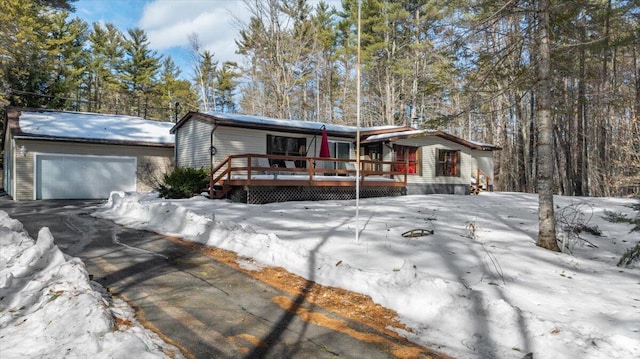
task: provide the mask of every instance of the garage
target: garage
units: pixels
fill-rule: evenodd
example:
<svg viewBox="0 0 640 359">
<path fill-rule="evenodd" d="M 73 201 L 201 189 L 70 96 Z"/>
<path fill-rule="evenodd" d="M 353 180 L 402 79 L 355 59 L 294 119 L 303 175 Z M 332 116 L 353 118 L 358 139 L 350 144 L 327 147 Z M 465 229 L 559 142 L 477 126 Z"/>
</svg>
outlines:
<svg viewBox="0 0 640 359">
<path fill-rule="evenodd" d="M 4 188 L 9 196 L 15 201 L 50 199 L 107 199 L 112 191 L 147 192 L 157 189 L 165 174 L 172 171 L 175 145 L 174 137 L 170 132 L 174 122 L 151 120 L 133 116 L 8 107 L 3 122 L 1 138 L 4 151 L 4 177 L 0 189 Z"/>
<path fill-rule="evenodd" d="M 96 199 L 107 198 L 111 191 L 136 191 L 136 157 L 97 156 L 52 154 L 38 154 L 36 158 L 36 181 L 35 185 L 36 193 L 36 199 Z"/>
</svg>

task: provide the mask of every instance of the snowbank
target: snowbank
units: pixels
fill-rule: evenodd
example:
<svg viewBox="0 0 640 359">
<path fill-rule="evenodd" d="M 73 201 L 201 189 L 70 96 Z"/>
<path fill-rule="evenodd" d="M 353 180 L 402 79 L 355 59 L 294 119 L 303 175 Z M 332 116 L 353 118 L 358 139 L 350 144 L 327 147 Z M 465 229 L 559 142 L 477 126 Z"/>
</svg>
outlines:
<svg viewBox="0 0 640 359">
<path fill-rule="evenodd" d="M 629 199 L 557 198 L 557 206 L 569 206 L 575 201 L 588 201 L 593 223 L 603 230 L 604 237 L 588 239 L 600 247 L 596 249 L 573 245 L 573 255 L 549 252 L 534 246 L 537 227 L 537 199 L 534 195 L 495 193 L 478 196 L 409 196 L 360 200 L 360 243 L 355 243 L 356 220 L 352 201 L 320 202 L 290 202 L 256 206 L 209 200 L 199 197 L 186 200 L 163 200 L 152 194 L 129 194 L 113 192 L 107 204 L 94 215 L 134 228 L 148 230 L 226 249 L 251 258 L 266 266 L 278 266 L 324 285 L 336 286 L 369 295 L 376 302 L 397 312 L 413 332 L 402 334 L 421 344 L 432 345 L 458 358 L 521 358 L 530 351 L 537 358 L 640 358 L 640 271 L 636 268 L 622 269 L 614 266 L 620 255 L 638 240 L 637 234 L 629 234 L 630 226 L 602 221 L 604 209 L 629 214 Z M 435 230 L 432 236 L 406 239 L 400 233 L 416 227 Z"/>
<path fill-rule="evenodd" d="M 133 310 L 121 300 L 113 300 L 103 288 L 90 280 L 81 260 L 64 255 L 54 243 L 54 239 L 47 227 L 39 231 L 37 242 L 30 238 L 20 222 L 9 217 L 6 212 L 0 211 L 0 308 L 0 350 L 2 359 L 46 357 L 109 358 L 151 358 L 182 357 L 178 351 L 162 342 L 155 334 L 144 329 L 135 320 Z"/>
</svg>

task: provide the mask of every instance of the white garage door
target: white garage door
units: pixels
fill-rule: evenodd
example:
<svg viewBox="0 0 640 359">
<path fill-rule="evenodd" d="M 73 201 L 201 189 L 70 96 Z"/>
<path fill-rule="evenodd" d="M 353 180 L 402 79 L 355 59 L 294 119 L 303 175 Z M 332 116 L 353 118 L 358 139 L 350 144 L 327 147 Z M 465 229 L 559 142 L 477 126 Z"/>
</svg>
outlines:
<svg viewBox="0 0 640 359">
<path fill-rule="evenodd" d="M 119 190 L 124 191 L 136 191 L 136 157 L 69 155 L 36 154 L 36 199 L 97 199 L 108 198 L 111 191 Z"/>
</svg>

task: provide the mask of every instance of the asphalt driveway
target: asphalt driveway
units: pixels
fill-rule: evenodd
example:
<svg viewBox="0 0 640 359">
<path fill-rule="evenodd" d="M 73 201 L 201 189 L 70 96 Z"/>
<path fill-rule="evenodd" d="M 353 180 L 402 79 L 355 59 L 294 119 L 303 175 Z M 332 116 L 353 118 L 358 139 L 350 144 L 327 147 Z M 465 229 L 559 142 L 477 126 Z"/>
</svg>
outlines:
<svg viewBox="0 0 640 359">
<path fill-rule="evenodd" d="M 304 295 L 294 297 L 253 278 L 176 241 L 153 233 L 125 228 L 107 220 L 91 217 L 88 206 L 100 204 L 95 201 L 38 201 L 16 202 L 0 198 L 0 209 L 8 212 L 11 217 L 20 220 L 32 237 L 36 238 L 38 230 L 44 226 L 49 227 L 59 248 L 65 253 L 82 259 L 94 280 L 125 299 L 138 310 L 146 323 L 173 344 L 180 347 L 187 358 L 397 358 L 386 343 L 368 343 L 355 338 L 362 337 L 348 333 L 372 333 L 391 342 L 396 340 L 381 333 L 373 333 L 372 329 L 305 302 Z M 338 331 L 304 320 L 294 312 L 282 308 L 274 298 L 287 297 L 306 309 L 346 323 L 350 330 Z"/>
</svg>

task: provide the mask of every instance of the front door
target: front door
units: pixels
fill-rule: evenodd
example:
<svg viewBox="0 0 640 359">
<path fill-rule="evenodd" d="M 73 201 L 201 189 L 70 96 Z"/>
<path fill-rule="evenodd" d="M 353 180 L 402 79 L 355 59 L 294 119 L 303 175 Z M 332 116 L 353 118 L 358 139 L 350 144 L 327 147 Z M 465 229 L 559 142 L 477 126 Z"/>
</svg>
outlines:
<svg viewBox="0 0 640 359">
<path fill-rule="evenodd" d="M 375 143 L 373 144 L 367 144 L 363 146 L 363 150 L 365 159 L 369 159 L 375 161 L 383 161 L 383 147 L 382 143 Z M 374 164 L 372 168 L 373 171 L 382 171 L 382 168 L 380 164 Z"/>
</svg>

